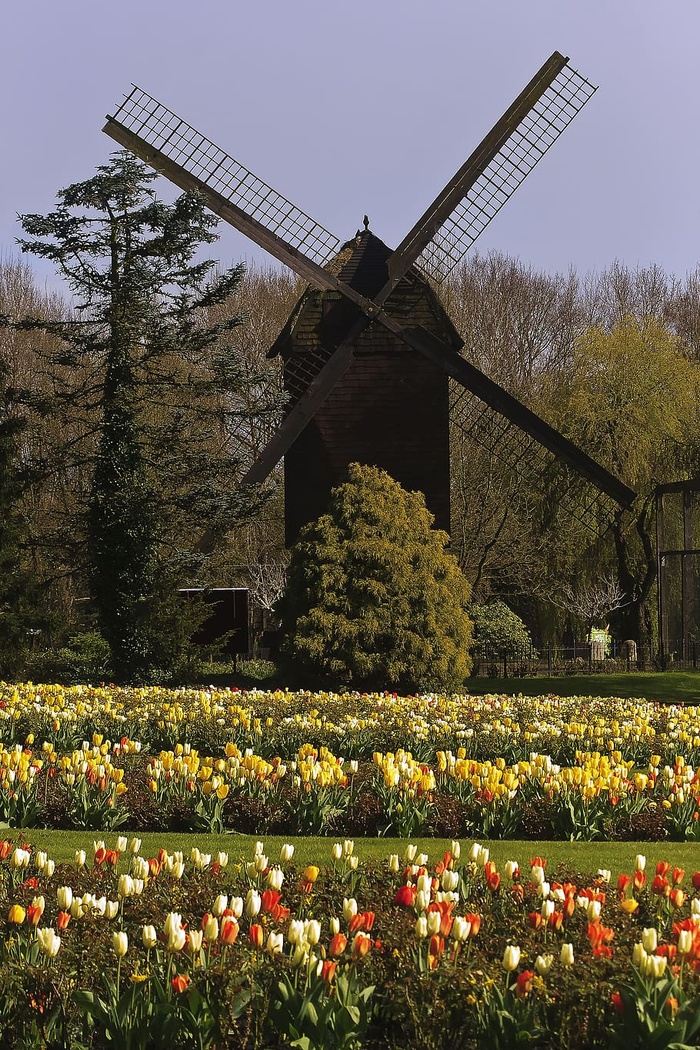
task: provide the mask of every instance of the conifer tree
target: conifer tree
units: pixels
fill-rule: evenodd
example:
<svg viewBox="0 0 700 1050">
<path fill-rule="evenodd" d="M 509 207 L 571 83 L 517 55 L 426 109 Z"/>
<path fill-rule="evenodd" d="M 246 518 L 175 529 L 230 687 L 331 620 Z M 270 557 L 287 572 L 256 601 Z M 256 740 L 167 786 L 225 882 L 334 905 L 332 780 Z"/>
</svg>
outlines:
<svg viewBox="0 0 700 1050">
<path fill-rule="evenodd" d="M 9 678 L 21 667 L 27 649 L 28 611 L 27 605 L 28 585 L 22 566 L 22 551 L 25 529 L 20 503 L 23 489 L 16 439 L 23 426 L 23 419 L 13 412 L 12 391 L 7 387 L 5 365 L 0 359 L 0 678 Z"/>
<path fill-rule="evenodd" d="M 433 519 L 420 492 L 407 492 L 385 472 L 373 467 L 351 464 L 348 481 L 332 491 L 329 513 L 306 527 L 292 550 L 287 589 L 281 606 L 285 650 L 296 668 L 354 688 L 393 689 L 405 691 L 460 688 L 470 672 L 471 622 L 466 610 L 471 591 L 453 556 L 446 551 L 447 533 L 432 529 Z"/>
<path fill-rule="evenodd" d="M 244 373 L 237 351 L 227 342 L 241 318 L 217 309 L 235 293 L 243 276 L 241 266 L 216 275 L 213 261 L 198 261 L 198 249 L 214 241 L 217 222 L 197 196 L 186 193 L 169 205 L 159 201 L 151 184 L 158 177 L 127 152 L 118 152 L 92 178 L 59 191 L 57 209 L 46 215 L 23 215 L 19 219 L 28 238 L 19 242 L 23 250 L 54 262 L 75 297 L 75 315 L 67 321 L 24 320 L 22 327 L 47 331 L 59 337 L 61 349 L 50 361 L 55 376 L 53 401 L 38 408 L 67 416 L 74 438 L 60 452 L 64 462 L 90 462 L 91 480 L 83 518 L 88 576 L 100 627 L 112 651 L 113 672 L 120 678 L 141 679 L 172 666 L 185 636 L 184 610 L 176 598 L 177 585 L 199 579 L 206 558 L 220 538 L 260 504 L 260 493 L 238 490 L 241 465 L 229 426 Z M 207 323 L 213 308 L 221 319 Z"/>
</svg>

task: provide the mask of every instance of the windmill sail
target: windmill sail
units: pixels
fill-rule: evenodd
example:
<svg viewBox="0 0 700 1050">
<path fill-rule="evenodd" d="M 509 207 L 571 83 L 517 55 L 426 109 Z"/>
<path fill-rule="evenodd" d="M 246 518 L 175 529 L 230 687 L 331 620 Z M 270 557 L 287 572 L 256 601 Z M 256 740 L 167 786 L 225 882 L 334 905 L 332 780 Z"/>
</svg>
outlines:
<svg viewBox="0 0 700 1050">
<path fill-rule="evenodd" d="M 560 461 L 618 506 L 630 506 L 635 493 L 444 343 L 394 317 L 384 309 L 396 287 L 414 264 L 438 282 L 449 274 L 492 219 L 597 89 L 568 66 L 568 59 L 555 51 L 387 260 L 387 280 L 370 298 L 339 278 L 328 264 L 337 254 L 341 243 L 335 236 L 149 94 L 135 86 L 102 130 L 186 191 L 198 191 L 215 213 L 320 289 L 338 292 L 359 308 L 348 316 L 347 327 L 310 377 L 307 389 L 299 394 L 272 440 L 245 477 L 244 482 L 262 482 L 287 451 L 352 363 L 354 343 L 372 322 L 380 324 L 443 369 L 470 394 L 472 403 L 486 407 L 490 424 L 472 428 L 475 435 L 525 433 L 515 465 L 516 474 L 537 451 L 547 455 L 547 462 Z M 491 454 L 505 456 L 503 439 L 486 439 Z"/>
<path fill-rule="evenodd" d="M 579 73 L 568 66 L 568 59 L 555 51 L 419 220 L 396 251 L 395 265 L 400 270 L 406 256 L 415 261 L 426 274 L 439 283 L 454 270 L 474 242 L 586 103 L 597 89 Z"/>
</svg>

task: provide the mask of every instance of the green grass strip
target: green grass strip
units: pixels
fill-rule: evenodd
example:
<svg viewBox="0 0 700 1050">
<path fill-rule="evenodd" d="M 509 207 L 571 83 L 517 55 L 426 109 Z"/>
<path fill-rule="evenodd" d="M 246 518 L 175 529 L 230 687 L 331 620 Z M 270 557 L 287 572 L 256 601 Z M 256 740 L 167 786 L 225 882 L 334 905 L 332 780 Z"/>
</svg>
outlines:
<svg viewBox="0 0 700 1050">
<path fill-rule="evenodd" d="M 700 843 L 652 842 L 615 842 L 573 843 L 558 841 L 479 841 L 488 848 L 499 869 L 508 860 L 516 860 L 523 869 L 536 854 L 547 859 L 550 871 L 563 865 L 582 873 L 596 873 L 600 869 L 610 870 L 614 881 L 621 872 L 632 872 L 637 854 L 646 855 L 648 872 L 652 872 L 658 861 L 665 860 L 691 874 L 700 868 Z M 188 855 L 193 846 L 214 856 L 221 850 L 227 851 L 231 864 L 251 859 L 257 840 L 264 842 L 265 852 L 273 864 L 278 861 L 282 844 L 288 841 L 295 846 L 294 862 L 299 869 L 311 863 L 321 866 L 331 865 L 332 837 L 289 837 L 156 833 L 150 832 L 141 834 L 141 856 L 155 856 L 160 847 L 172 852 L 179 850 Z M 25 831 L 13 830 L 5 833 L 11 838 L 47 852 L 56 863 L 73 863 L 76 850 L 85 849 L 90 864 L 95 839 L 104 839 L 108 848 L 115 845 L 117 834 L 32 829 Z M 388 838 L 368 839 L 355 839 L 355 851 L 361 862 L 381 862 L 395 852 L 402 857 L 409 840 Z M 435 862 L 450 846 L 449 840 L 420 838 L 410 840 Z M 463 857 L 472 845 L 472 840 L 461 840 Z M 127 833 L 126 838 L 130 841 L 134 834 Z"/>
<path fill-rule="evenodd" d="M 654 701 L 700 705 L 700 672 L 679 672 L 650 672 L 609 674 L 599 673 L 571 676 L 537 677 L 475 678 L 468 680 L 467 691 L 473 695 L 496 694 L 538 696 L 542 695 L 569 696 L 599 696 L 629 698 L 641 698 Z"/>
</svg>

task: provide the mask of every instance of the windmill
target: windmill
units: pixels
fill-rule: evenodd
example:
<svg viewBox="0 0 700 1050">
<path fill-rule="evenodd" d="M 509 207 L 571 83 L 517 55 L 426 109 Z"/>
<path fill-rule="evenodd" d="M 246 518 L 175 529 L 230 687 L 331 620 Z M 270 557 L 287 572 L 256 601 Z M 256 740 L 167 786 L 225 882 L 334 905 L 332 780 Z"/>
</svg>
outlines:
<svg viewBox="0 0 700 1050">
<path fill-rule="evenodd" d="M 636 494 L 587 454 L 461 356 L 446 315 L 440 316 L 432 286 L 449 275 L 484 229 L 596 90 L 560 53 L 553 53 L 393 252 L 366 228 L 345 244 L 141 88 L 134 86 L 102 130 L 182 189 L 199 193 L 214 212 L 297 273 L 313 287 L 322 334 L 305 355 L 291 354 L 285 362 L 285 378 L 290 400 L 283 422 L 244 478 L 244 483 L 261 483 L 284 456 L 288 541 L 294 539 L 305 513 L 309 518 L 350 461 L 375 462 L 409 489 L 424 488 L 429 474 L 437 477 L 427 503 L 437 509 L 438 524 L 449 523 L 449 429 L 446 425 L 450 385 L 460 427 L 513 477 L 539 478 L 557 489 L 557 503 L 565 504 L 595 532 L 608 525 L 612 509 L 629 508 Z M 394 364 L 385 373 L 379 395 L 392 393 L 412 373 L 414 394 L 424 368 L 434 407 L 417 429 L 427 438 L 440 431 L 431 451 L 405 453 L 405 429 L 384 446 L 358 450 L 336 438 L 352 427 L 352 406 L 372 404 L 377 395 L 376 374 L 363 367 L 382 333 L 385 355 L 394 353 Z M 407 414 L 399 397 L 390 414 L 397 427 Z M 303 304 L 299 305 L 286 329 L 292 339 Z M 340 414 L 327 410 L 334 401 L 346 405 Z M 437 325 L 424 324 L 432 309 Z"/>
</svg>

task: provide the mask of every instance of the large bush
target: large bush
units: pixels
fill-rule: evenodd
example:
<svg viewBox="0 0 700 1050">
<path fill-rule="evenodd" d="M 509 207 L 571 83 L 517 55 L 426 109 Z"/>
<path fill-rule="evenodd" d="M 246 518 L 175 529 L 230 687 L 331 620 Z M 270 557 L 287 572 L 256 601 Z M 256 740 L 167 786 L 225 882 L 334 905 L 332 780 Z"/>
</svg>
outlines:
<svg viewBox="0 0 700 1050">
<path fill-rule="evenodd" d="M 348 482 L 332 491 L 330 512 L 305 528 L 292 552 L 287 589 L 281 607 L 284 639 L 283 650 L 297 672 L 357 688 L 383 688 L 407 691 L 460 688 L 470 671 L 471 621 L 466 610 L 470 589 L 455 560 L 446 550 L 447 534 L 431 528 L 434 519 L 426 507 L 423 494 L 407 492 L 386 473 L 376 468 L 351 464 Z"/>
<path fill-rule="evenodd" d="M 530 652 L 532 644 L 530 633 L 521 618 L 502 601 L 498 600 L 485 604 L 470 606 L 470 614 L 473 620 L 474 629 L 475 653 L 480 656 L 498 655 L 503 656 L 518 656 Z"/>
</svg>

